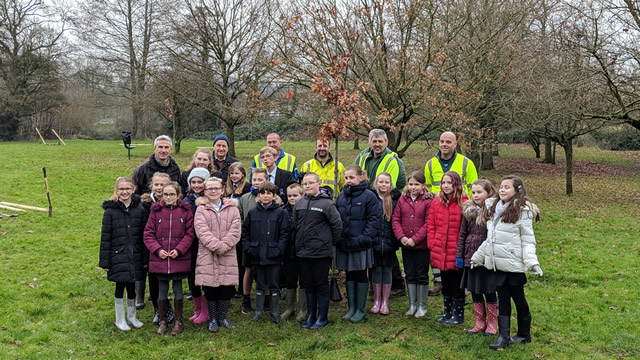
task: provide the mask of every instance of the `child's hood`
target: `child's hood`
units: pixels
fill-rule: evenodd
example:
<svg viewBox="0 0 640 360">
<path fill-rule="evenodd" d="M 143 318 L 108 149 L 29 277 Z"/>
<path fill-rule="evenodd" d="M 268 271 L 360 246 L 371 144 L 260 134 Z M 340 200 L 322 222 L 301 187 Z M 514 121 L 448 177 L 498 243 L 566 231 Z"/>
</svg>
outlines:
<svg viewBox="0 0 640 360">
<path fill-rule="evenodd" d="M 123 204 L 118 200 L 105 200 L 102 204 L 102 208 L 105 210 L 109 208 L 119 208 L 123 206 Z M 131 203 L 129 207 L 133 207 L 137 206 L 140 202 L 140 196 L 136 194 L 133 194 L 131 198 Z"/>
</svg>

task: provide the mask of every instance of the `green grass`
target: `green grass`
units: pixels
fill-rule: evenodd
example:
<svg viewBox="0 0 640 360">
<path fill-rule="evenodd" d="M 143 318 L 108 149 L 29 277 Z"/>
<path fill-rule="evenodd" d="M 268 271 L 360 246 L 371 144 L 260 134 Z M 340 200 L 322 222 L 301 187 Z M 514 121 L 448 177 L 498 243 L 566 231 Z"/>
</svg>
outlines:
<svg viewBox="0 0 640 360">
<path fill-rule="evenodd" d="M 480 359 L 497 356 L 515 359 L 640 358 L 639 325 L 640 312 L 637 270 L 640 265 L 640 231 L 638 199 L 640 186 L 639 165 L 629 158 L 591 148 L 575 149 L 576 160 L 623 168 L 627 175 L 616 177 L 600 174 L 574 178 L 574 196 L 564 196 L 564 176 L 532 173 L 523 175 L 528 193 L 542 209 L 543 221 L 536 225 L 538 253 L 545 275 L 541 278 L 530 277 L 525 288 L 533 316 L 533 342 L 524 346 L 513 346 L 498 354 L 486 348 L 494 338 L 464 335 L 463 328 L 473 326 L 472 311 L 467 307 L 465 326 L 450 327 L 433 324 L 441 311 L 441 298 L 429 298 L 427 319 L 405 319 L 401 316 L 407 306 L 405 298 L 392 298 L 391 315 L 386 317 L 367 315 L 367 321 L 361 324 L 346 324 L 339 320 L 346 309 L 331 307 L 330 327 L 314 332 L 300 330 L 296 322 L 284 322 L 276 326 L 265 320 L 255 325 L 239 312 L 239 301 L 233 300 L 230 318 L 239 328 L 210 335 L 205 328 L 186 322 L 185 332 L 178 337 L 158 336 L 151 322 L 152 309 L 149 305 L 138 316 L 146 325 L 140 330 L 122 333 L 113 326 L 113 285 L 103 277 L 104 272 L 97 267 L 102 201 L 111 195 L 115 178 L 122 175 L 131 175 L 135 166 L 144 161 L 152 151 L 151 146 L 139 146 L 129 162 L 120 141 L 68 141 L 66 146 L 44 146 L 34 142 L 0 143 L 0 200 L 47 208 L 41 167 L 47 166 L 53 209 L 52 219 L 42 212 L 29 211 L 16 218 L 0 218 L 1 247 L 0 270 L 5 280 L 0 298 L 0 358 L 227 358 L 285 359 L 290 358 L 409 358 Z M 417 143 L 405 157 L 407 172 L 423 168 L 432 151 Z M 313 142 L 285 143 L 282 148 L 298 156 L 299 164 L 313 155 Z M 174 157 L 185 168 L 197 146 L 210 146 L 208 141 L 189 141 L 182 144 L 182 153 Z M 533 159 L 533 152 L 525 148 L 502 146 L 500 159 Z M 246 165 L 263 142 L 236 144 L 239 157 Z M 341 159 L 353 160 L 357 152 L 350 143 L 342 143 L 340 151 Z M 496 182 L 512 169 L 499 168 L 480 174 Z M 192 306 L 189 302 L 184 313 L 190 314 Z M 390 336 L 405 329 L 398 337 Z"/>
</svg>

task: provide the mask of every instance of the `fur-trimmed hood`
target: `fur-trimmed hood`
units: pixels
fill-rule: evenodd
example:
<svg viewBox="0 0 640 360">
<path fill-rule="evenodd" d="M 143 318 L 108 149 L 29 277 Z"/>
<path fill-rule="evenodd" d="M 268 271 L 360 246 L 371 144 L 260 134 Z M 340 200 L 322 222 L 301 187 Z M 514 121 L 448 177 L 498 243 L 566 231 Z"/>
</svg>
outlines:
<svg viewBox="0 0 640 360">
<path fill-rule="evenodd" d="M 467 200 L 461 205 L 462 210 L 462 214 L 467 222 L 475 222 L 478 226 L 486 227 L 486 222 L 484 218 L 483 213 L 473 201 L 474 200 Z"/>
<path fill-rule="evenodd" d="M 160 201 L 152 204 L 150 211 L 152 212 L 156 212 L 161 211 L 163 207 L 164 208 L 168 207 L 164 201 Z M 175 205 L 175 208 L 181 208 L 190 212 L 191 212 L 191 206 L 187 202 L 181 201 Z"/>
</svg>

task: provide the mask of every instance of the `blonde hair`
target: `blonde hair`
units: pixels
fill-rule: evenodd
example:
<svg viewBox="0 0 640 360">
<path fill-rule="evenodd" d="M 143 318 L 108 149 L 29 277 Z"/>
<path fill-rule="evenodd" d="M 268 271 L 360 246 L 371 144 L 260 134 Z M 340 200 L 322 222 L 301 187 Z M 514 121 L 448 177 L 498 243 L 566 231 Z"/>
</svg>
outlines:
<svg viewBox="0 0 640 360">
<path fill-rule="evenodd" d="M 275 148 L 268 146 L 264 146 L 259 152 L 259 156 L 263 155 L 265 153 L 269 153 L 276 157 L 280 154 L 278 152 Z"/>
<path fill-rule="evenodd" d="M 392 194 L 393 186 L 391 186 L 388 192 L 383 196 L 382 201 L 382 207 L 384 216 L 387 221 L 391 221 L 393 213 L 393 203 Z M 392 179 L 391 175 L 387 172 L 381 172 L 375 179 L 374 186 L 377 192 L 377 182 L 381 176 L 385 176 L 389 178 L 390 183 L 392 183 Z"/>
<path fill-rule="evenodd" d="M 223 183 L 222 179 L 221 179 L 217 177 L 210 177 L 210 178 L 204 181 L 204 185 L 206 189 L 207 184 L 211 182 L 216 182 L 220 184 L 222 187 Z"/>
<path fill-rule="evenodd" d="M 355 172 L 357 176 L 362 177 L 363 180 L 367 181 L 369 180 L 367 174 L 360 166 L 353 164 L 346 168 L 344 172 L 346 173 L 348 171 L 353 171 Z"/>
<path fill-rule="evenodd" d="M 304 194 L 304 190 L 302 186 L 298 183 L 293 183 L 287 187 L 287 193 L 289 193 L 289 191 L 294 189 L 298 191 L 298 192 L 302 197 Z"/>
<path fill-rule="evenodd" d="M 238 161 L 233 163 L 229 166 L 228 173 L 225 186 L 224 197 L 228 197 L 232 195 L 232 194 L 241 195 L 244 187 L 247 182 L 246 174 L 246 170 L 241 162 Z M 233 183 L 231 179 L 231 173 L 237 170 L 240 171 L 243 176 L 241 181 L 239 182 L 234 191 Z"/>
<path fill-rule="evenodd" d="M 152 189 L 154 181 L 154 179 L 159 178 L 164 178 L 168 181 L 167 182 L 171 181 L 170 177 L 167 173 L 161 172 L 155 172 L 152 176 L 150 181 L 148 185 L 149 189 Z"/>
<path fill-rule="evenodd" d="M 126 177 L 118 177 L 116 180 L 114 188 L 114 192 L 112 196 L 108 199 L 114 201 L 118 200 L 119 197 L 117 193 L 117 189 L 120 183 L 124 182 L 129 183 L 133 186 L 133 190 L 132 193 L 135 192 L 135 188 L 136 188 L 134 181 L 130 178 Z"/>
<path fill-rule="evenodd" d="M 197 156 L 198 153 L 202 153 L 206 154 L 209 160 L 209 165 L 208 163 L 207 170 L 208 168 L 210 174 L 213 174 L 215 171 L 212 152 L 209 148 L 203 147 L 197 149 L 193 156 L 193 159 L 191 163 L 191 164 L 184 170 L 189 171 L 196 167 L 195 160 Z"/>
</svg>

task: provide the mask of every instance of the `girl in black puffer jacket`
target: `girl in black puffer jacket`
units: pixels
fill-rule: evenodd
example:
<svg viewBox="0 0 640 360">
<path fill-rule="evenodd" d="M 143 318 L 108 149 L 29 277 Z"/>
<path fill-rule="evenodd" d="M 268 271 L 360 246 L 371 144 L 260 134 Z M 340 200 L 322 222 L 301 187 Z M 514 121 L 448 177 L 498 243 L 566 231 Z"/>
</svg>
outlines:
<svg viewBox="0 0 640 360">
<path fill-rule="evenodd" d="M 135 294 L 135 281 L 143 280 L 143 268 L 144 264 L 143 257 L 144 246 L 143 241 L 143 232 L 148 214 L 140 202 L 140 197 L 134 194 L 135 190 L 135 183 L 130 179 L 123 176 L 117 179 L 113 196 L 103 203 L 104 213 L 102 224 L 99 262 L 99 266 L 107 271 L 108 280 L 116 282 L 115 297 L 116 326 L 122 331 L 130 331 L 127 320 L 137 329 L 144 325 L 136 317 Z M 123 298 L 125 287 L 127 291 L 127 319 L 125 321 L 125 310 Z"/>
<path fill-rule="evenodd" d="M 388 302 L 391 290 L 392 282 L 392 267 L 395 261 L 395 253 L 399 246 L 392 228 L 392 216 L 397 203 L 401 195 L 400 191 L 392 187 L 392 179 L 390 174 L 386 172 L 382 172 L 377 177 L 374 185 L 378 196 L 378 201 L 383 211 L 382 228 L 374 242 L 373 246 L 374 256 L 374 265 L 371 278 L 373 287 L 374 303 L 369 312 L 388 315 L 389 311 Z"/>
</svg>

